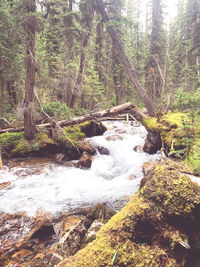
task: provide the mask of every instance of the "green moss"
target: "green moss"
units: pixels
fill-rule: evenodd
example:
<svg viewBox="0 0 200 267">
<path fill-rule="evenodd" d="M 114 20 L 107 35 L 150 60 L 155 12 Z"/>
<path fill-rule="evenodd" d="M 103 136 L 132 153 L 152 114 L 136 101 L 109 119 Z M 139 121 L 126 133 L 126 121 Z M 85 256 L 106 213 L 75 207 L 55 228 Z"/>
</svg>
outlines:
<svg viewBox="0 0 200 267">
<path fill-rule="evenodd" d="M 33 155 L 34 151 L 39 151 L 43 149 L 48 145 L 58 145 L 58 143 L 47 135 L 46 133 L 40 133 L 36 136 L 34 140 L 30 141 L 25 140 L 24 137 L 24 133 L 20 132 L 22 133 L 7 133 L 0 135 L 0 145 L 9 153 L 11 157 L 20 156 L 25 157 L 23 156 Z"/>
<path fill-rule="evenodd" d="M 57 145 L 57 142 L 51 138 L 45 133 L 41 133 L 37 134 L 37 135 L 34 142 L 38 144 L 39 148 L 41 146 L 43 146 L 43 144 L 48 144 L 46 143 L 50 144 Z"/>
<path fill-rule="evenodd" d="M 179 262 L 183 262 L 187 255 L 187 250 L 181 257 L 181 261 L 175 249 L 182 241 L 188 244 L 189 240 L 190 231 L 183 233 L 183 231 L 170 224 L 171 220 L 177 217 L 182 221 L 189 218 L 191 225 L 200 217 L 200 188 L 187 177 L 178 173 L 180 172 L 176 170 L 176 166 L 167 161 L 167 164 L 162 164 L 156 167 L 151 179 L 147 183 L 130 201 L 121 211 L 112 217 L 104 227 L 100 229 L 94 241 L 75 255 L 59 263 L 59 267 L 64 266 L 83 266 L 95 267 L 102 266 L 156 266 L 182 266 Z M 187 225 L 181 229 L 187 229 Z"/>
<path fill-rule="evenodd" d="M 16 146 L 11 150 L 11 155 L 14 156 L 25 156 L 29 154 L 32 150 L 32 147 L 27 140 L 23 139 L 21 140 L 20 140 Z"/>
<path fill-rule="evenodd" d="M 81 132 L 81 128 L 79 124 L 78 125 L 68 126 L 63 128 L 64 132 L 73 144 L 77 145 L 79 141 L 83 139 L 85 136 L 85 134 Z M 65 138 L 61 138 L 61 140 L 58 140 L 62 142 L 67 141 Z"/>
<path fill-rule="evenodd" d="M 152 178 L 150 186 L 144 188 L 142 194 L 146 197 L 152 200 L 160 205 L 165 213 L 169 215 L 177 215 L 185 217 L 192 215 L 192 212 L 196 204 L 200 205 L 200 187 L 192 182 L 187 176 L 181 175 L 176 171 L 170 169 L 166 169 L 165 165 L 160 165 L 156 167 L 156 175 Z M 164 180 L 163 177 L 167 177 Z"/>
<path fill-rule="evenodd" d="M 192 167 L 194 174 L 200 175 L 200 140 L 197 140 L 195 144 L 193 146 L 191 150 L 191 152 L 189 156 L 189 158 L 187 162 Z"/>
<path fill-rule="evenodd" d="M 24 134 L 22 133 L 5 133 L 0 135 L 0 145 L 6 150 L 8 150 L 12 148 L 18 144 L 18 142 L 24 138 Z"/>
</svg>

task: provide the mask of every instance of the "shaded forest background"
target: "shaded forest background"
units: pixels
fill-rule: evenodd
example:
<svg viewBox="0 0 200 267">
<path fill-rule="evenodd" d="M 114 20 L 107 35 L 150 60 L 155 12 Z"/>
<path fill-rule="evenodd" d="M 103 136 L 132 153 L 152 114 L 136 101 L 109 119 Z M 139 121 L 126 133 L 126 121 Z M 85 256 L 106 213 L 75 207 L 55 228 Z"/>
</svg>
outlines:
<svg viewBox="0 0 200 267">
<path fill-rule="evenodd" d="M 42 122 L 41 110 L 57 119 L 65 119 L 92 111 L 103 109 L 129 101 L 143 108 L 143 103 L 136 93 L 119 56 L 116 48 L 106 29 L 110 26 L 114 28 L 123 45 L 126 55 L 149 98 L 157 111 L 163 111 L 168 108 L 183 110 L 199 108 L 200 104 L 200 0 L 177 0 L 177 15 L 173 20 L 170 25 L 166 26 L 166 12 L 164 0 L 148 0 L 145 13 L 140 0 L 111 0 L 103 2 L 110 21 L 105 23 L 92 0 L 46 0 L 42 1 L 28 0 L 0 0 L 0 60 L 1 116 L 11 122 L 15 120 L 23 120 L 23 116 L 30 118 L 30 102 L 36 122 Z"/>
</svg>

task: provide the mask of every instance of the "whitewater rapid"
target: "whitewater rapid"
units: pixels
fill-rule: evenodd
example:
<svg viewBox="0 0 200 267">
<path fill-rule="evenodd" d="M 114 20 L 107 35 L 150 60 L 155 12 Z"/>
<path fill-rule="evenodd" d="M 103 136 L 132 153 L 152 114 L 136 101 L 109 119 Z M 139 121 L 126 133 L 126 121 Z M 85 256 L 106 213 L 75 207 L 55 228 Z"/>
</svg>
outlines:
<svg viewBox="0 0 200 267">
<path fill-rule="evenodd" d="M 99 136 L 87 139 L 93 146 L 102 146 L 106 148 L 110 151 L 110 155 L 100 155 L 98 152 L 94 157 L 92 164 L 91 169 L 85 170 L 73 167 L 68 167 L 62 166 L 52 163 L 46 163 L 40 162 L 32 166 L 24 164 L 11 168 L 4 168 L 0 173 L 0 183 L 11 182 L 9 187 L 0 190 L 0 212 L 14 213 L 19 212 L 24 212 L 33 217 L 38 209 L 42 209 L 53 214 L 72 211 L 78 208 L 88 207 L 99 202 L 103 203 L 107 203 L 109 207 L 116 209 L 121 208 L 134 193 L 138 190 L 141 178 L 143 177 L 142 166 L 144 162 L 159 160 L 161 154 L 149 155 L 146 153 L 133 151 L 133 147 L 138 146 L 143 146 L 147 133 L 143 126 L 133 126 L 124 122 L 104 122 L 108 129 L 103 136 Z M 109 141 L 106 138 L 115 134 L 119 140 Z M 40 171 L 33 171 L 36 169 Z"/>
</svg>

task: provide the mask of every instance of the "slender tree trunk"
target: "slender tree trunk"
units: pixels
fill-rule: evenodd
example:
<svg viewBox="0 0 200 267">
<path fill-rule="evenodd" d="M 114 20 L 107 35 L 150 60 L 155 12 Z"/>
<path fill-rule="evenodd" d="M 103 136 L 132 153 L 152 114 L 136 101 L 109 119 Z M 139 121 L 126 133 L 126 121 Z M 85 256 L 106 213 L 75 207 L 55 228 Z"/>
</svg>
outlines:
<svg viewBox="0 0 200 267">
<path fill-rule="evenodd" d="M 70 102 L 70 107 L 73 108 L 76 102 L 78 96 L 80 92 L 80 90 L 82 83 L 84 71 L 86 59 L 86 51 L 85 51 L 88 46 L 89 42 L 89 40 L 91 33 L 92 32 L 88 31 L 85 36 L 83 43 L 81 56 L 80 61 L 79 70 L 76 82 L 72 96 L 71 103 Z"/>
<path fill-rule="evenodd" d="M 99 82 L 104 82 L 104 77 L 102 69 L 102 63 L 103 65 L 102 58 L 103 41 L 102 33 L 103 31 L 103 23 L 101 22 L 99 22 L 96 27 L 96 47 L 97 45 L 96 52 L 96 69 L 98 73 L 99 78 Z"/>
<path fill-rule="evenodd" d="M 125 54 L 123 46 L 116 32 L 111 25 L 107 25 L 107 30 L 111 38 L 120 58 L 131 81 L 134 85 L 137 92 L 141 98 L 144 104 L 148 111 L 149 115 L 154 115 L 155 113 L 153 104 L 150 100 L 144 89 L 141 84 L 136 74 L 133 70 L 129 60 Z M 110 20 L 105 10 L 104 5 L 102 0 L 96 0 L 96 6 L 98 10 L 102 16 L 102 18 L 105 23 L 110 21 Z"/>
<path fill-rule="evenodd" d="M 66 35 L 67 39 L 65 39 L 65 44 L 67 48 L 68 46 L 68 51 L 66 52 L 65 61 L 68 65 L 69 66 L 65 68 L 65 72 L 66 72 L 64 79 L 64 95 L 65 103 L 69 106 L 70 106 L 72 94 L 73 73 L 73 70 L 71 66 L 74 60 L 74 54 L 73 50 L 74 42 L 74 35 L 71 28 L 72 28 L 73 24 L 73 16 L 71 12 L 69 16 L 68 14 L 67 24 L 66 26 L 68 30 L 67 29 Z M 73 12 L 73 0 L 69 0 L 68 5 L 69 3 L 69 11 L 72 12 Z"/>
<path fill-rule="evenodd" d="M 1 116 L 3 119 L 4 115 L 4 82 L 2 78 L 1 83 Z"/>
<path fill-rule="evenodd" d="M 25 31 L 27 36 L 25 64 L 25 72 L 26 76 L 25 83 L 25 89 L 24 110 L 24 135 L 27 140 L 31 140 L 34 138 L 37 131 L 33 115 L 33 106 L 34 93 L 35 75 L 35 26 L 35 16 L 30 14 L 31 15 L 27 14 L 26 20 Z M 31 0 L 31 4 L 27 4 L 27 13 L 31 13 L 36 11 L 36 4 L 35 0 Z"/>
</svg>

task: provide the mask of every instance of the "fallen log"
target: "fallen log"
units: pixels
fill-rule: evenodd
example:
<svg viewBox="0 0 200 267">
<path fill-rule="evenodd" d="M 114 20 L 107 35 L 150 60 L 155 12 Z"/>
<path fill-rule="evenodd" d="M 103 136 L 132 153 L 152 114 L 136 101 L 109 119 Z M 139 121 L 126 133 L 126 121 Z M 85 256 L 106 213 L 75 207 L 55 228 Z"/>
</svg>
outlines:
<svg viewBox="0 0 200 267">
<path fill-rule="evenodd" d="M 86 121 L 93 120 L 98 120 L 102 121 L 104 117 L 105 119 L 109 117 L 115 116 L 119 114 L 125 114 L 129 113 L 140 122 L 142 120 L 142 118 L 147 117 L 138 107 L 134 106 L 131 102 L 128 102 L 121 105 L 113 107 L 110 109 L 102 110 L 104 111 L 93 112 L 83 116 L 79 116 L 71 119 L 59 121 L 57 124 L 61 127 L 73 125 L 81 123 Z M 10 132 L 20 132 L 24 130 L 24 127 L 18 127 L 16 128 L 12 128 L 4 129 L 0 130 L 0 134 Z M 37 128 L 48 128 L 52 127 L 52 123 L 44 123 L 46 124 L 41 124 L 37 125 Z"/>
</svg>

